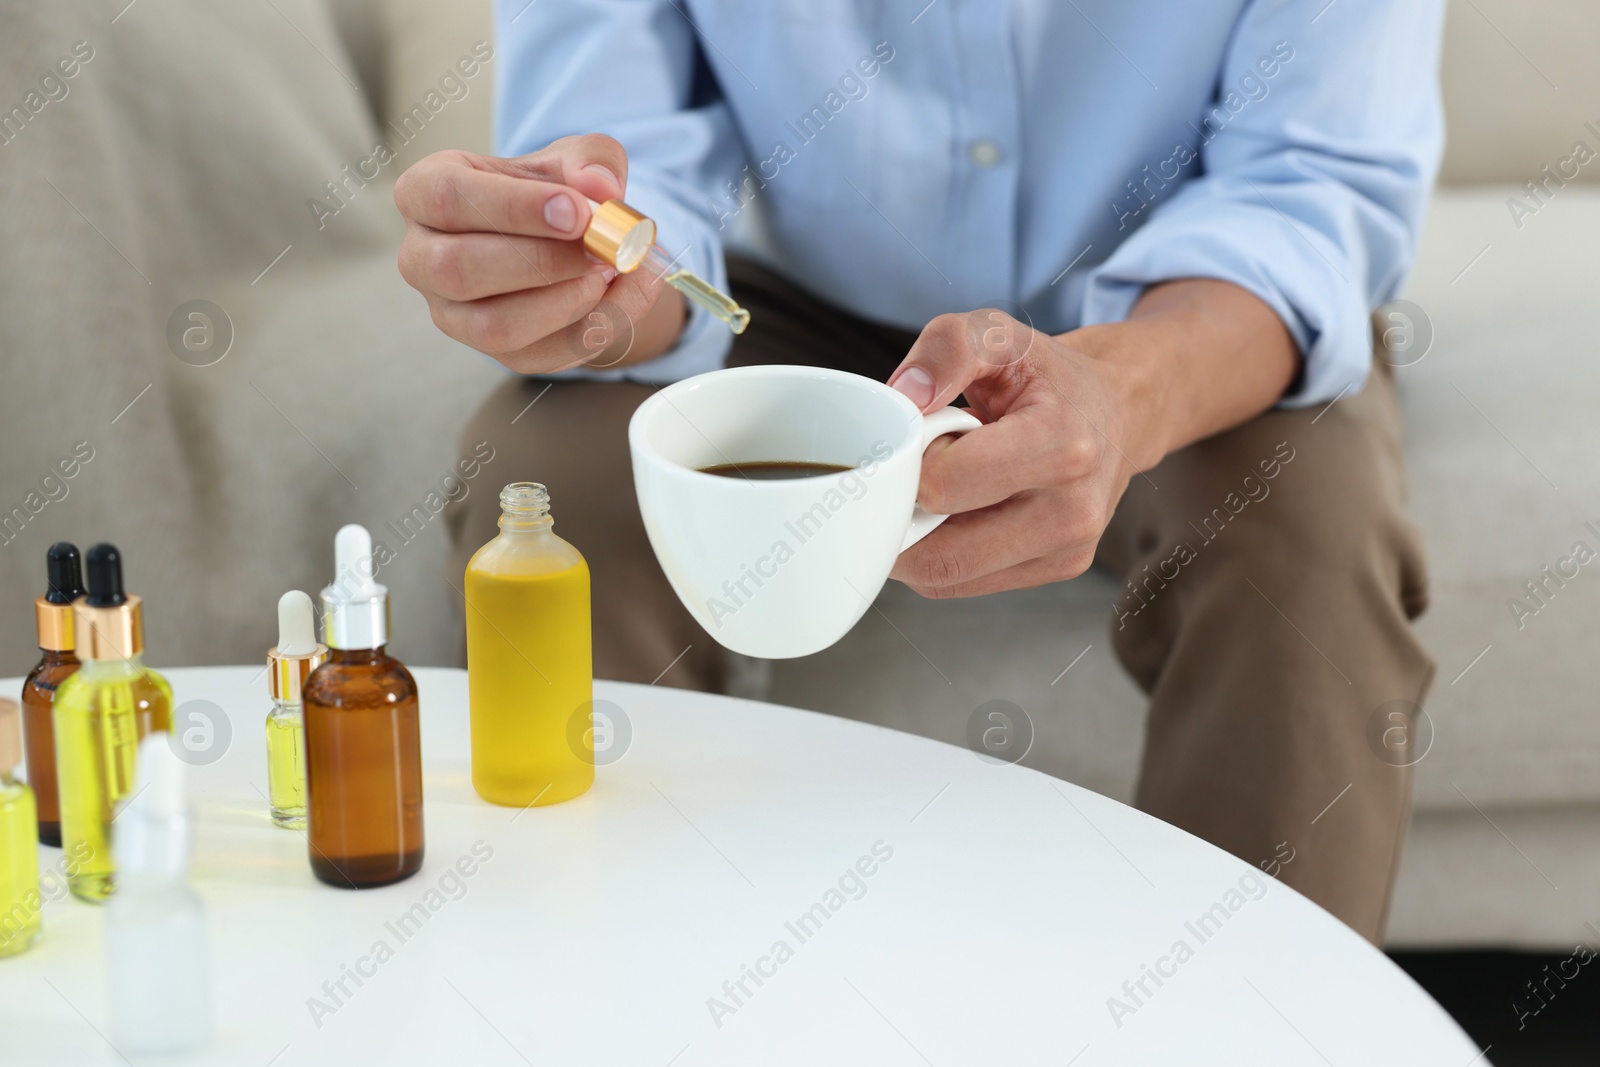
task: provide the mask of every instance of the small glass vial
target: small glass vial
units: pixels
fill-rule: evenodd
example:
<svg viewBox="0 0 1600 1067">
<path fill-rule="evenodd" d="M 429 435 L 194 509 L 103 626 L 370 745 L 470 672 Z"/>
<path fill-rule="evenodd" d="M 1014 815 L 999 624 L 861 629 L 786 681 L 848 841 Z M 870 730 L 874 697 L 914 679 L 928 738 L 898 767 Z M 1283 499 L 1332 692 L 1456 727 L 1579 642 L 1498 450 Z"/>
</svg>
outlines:
<svg viewBox="0 0 1600 1067">
<path fill-rule="evenodd" d="M 115 1049 L 138 1056 L 172 1055 L 193 1050 L 209 1040 L 211 1023 L 208 938 L 203 904 L 187 882 L 193 823 L 184 796 L 185 765 L 176 755 L 165 733 L 147 736 L 138 748 L 138 789 L 119 810 L 115 828 L 115 855 L 118 868 L 118 890 L 108 907 L 104 927 L 107 992 Z"/>
<path fill-rule="evenodd" d="M 18 954 L 33 945 L 40 931 L 42 902 L 38 887 L 37 818 L 34 796 L 29 786 L 15 777 L 15 769 L 22 759 L 22 744 L 20 714 L 17 702 L 0 698 L 0 958 Z"/>
<path fill-rule="evenodd" d="M 590 571 L 580 551 L 554 533 L 547 488 L 539 483 L 517 482 L 501 490 L 500 534 L 476 551 L 465 572 L 466 625 L 471 739 L 471 774 L 475 792 L 492 803 L 516 807 L 555 804 L 588 791 L 594 780 Z"/>
<path fill-rule="evenodd" d="M 57 542 L 47 551 L 47 593 L 35 600 L 36 630 L 41 659 L 24 681 L 22 696 L 25 723 L 27 772 L 38 809 L 38 839 L 41 844 L 58 847 L 62 846 L 53 717 L 55 698 L 59 685 L 82 665 L 74 652 L 73 601 L 83 595 L 79 550 L 69 542 Z"/>
<path fill-rule="evenodd" d="M 315 641 L 314 609 L 310 597 L 300 590 L 287 591 L 278 602 L 279 644 L 268 651 L 269 691 L 274 705 L 266 720 L 270 817 L 277 826 L 299 830 L 306 828 L 305 765 L 302 695 L 305 680 L 327 657 L 327 647 Z"/>
<path fill-rule="evenodd" d="M 415 681 L 402 663 L 385 653 L 388 634 L 387 590 L 375 581 L 371 538 L 366 528 L 353 524 L 340 528 L 335 541 L 336 579 L 321 592 L 328 659 L 308 676 L 303 689 L 309 858 L 314 875 L 328 885 L 355 889 L 381 886 L 406 879 L 421 868 L 424 852 L 423 807 L 418 696 Z"/>
<path fill-rule="evenodd" d="M 87 594 L 74 603 L 74 631 L 83 666 L 63 682 L 57 692 L 53 716 L 61 810 L 63 848 L 75 861 L 67 870 L 69 888 L 75 897 L 94 903 L 103 902 L 114 890 L 115 865 L 110 844 L 110 829 L 117 804 L 134 790 L 139 741 L 152 733 L 172 731 L 172 692 L 164 676 L 143 665 L 142 602 L 138 596 L 124 593 L 120 552 L 108 543 L 90 548 L 86 559 Z"/>
</svg>

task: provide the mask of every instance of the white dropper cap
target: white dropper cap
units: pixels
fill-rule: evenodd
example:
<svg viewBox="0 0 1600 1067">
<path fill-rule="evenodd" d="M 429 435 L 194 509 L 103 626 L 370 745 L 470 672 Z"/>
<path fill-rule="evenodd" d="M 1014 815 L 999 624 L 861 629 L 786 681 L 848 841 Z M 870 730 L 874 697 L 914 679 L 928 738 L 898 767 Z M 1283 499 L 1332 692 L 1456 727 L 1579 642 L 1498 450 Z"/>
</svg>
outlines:
<svg viewBox="0 0 1600 1067">
<path fill-rule="evenodd" d="M 277 652 L 279 656 L 300 656 L 312 654 L 317 650 L 314 607 L 311 598 L 304 591 L 292 590 L 283 594 L 278 603 L 278 637 Z"/>
<path fill-rule="evenodd" d="M 324 639 L 328 647 L 336 649 L 373 649 L 386 645 L 388 636 L 387 588 L 375 581 L 371 535 L 360 524 L 349 524 L 339 530 L 335 538 L 336 578 L 321 594 L 324 610 Z"/>
<path fill-rule="evenodd" d="M 168 732 L 153 732 L 140 742 L 136 758 L 136 788 L 119 813 L 115 822 L 113 851 L 120 875 L 181 877 L 188 865 L 188 819 L 185 801 L 186 766 L 173 749 Z"/>
<path fill-rule="evenodd" d="M 312 672 L 327 659 L 327 648 L 315 640 L 315 615 L 311 598 L 301 590 L 291 590 L 281 597 L 278 604 L 279 644 L 267 651 L 268 692 L 275 701 L 290 704 L 302 704 L 303 687 Z"/>
</svg>

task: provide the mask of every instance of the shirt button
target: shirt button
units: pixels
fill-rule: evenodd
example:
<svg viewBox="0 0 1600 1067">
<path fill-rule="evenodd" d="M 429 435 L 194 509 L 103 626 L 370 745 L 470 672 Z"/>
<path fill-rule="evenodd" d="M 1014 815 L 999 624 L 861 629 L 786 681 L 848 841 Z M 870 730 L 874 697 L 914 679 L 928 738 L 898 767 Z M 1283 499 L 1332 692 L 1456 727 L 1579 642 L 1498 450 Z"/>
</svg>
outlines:
<svg viewBox="0 0 1600 1067">
<path fill-rule="evenodd" d="M 977 166 L 986 168 L 994 166 L 1000 159 L 1000 148 L 994 141 L 987 139 L 979 139 L 971 142 L 968 148 L 968 155 L 971 162 Z"/>
</svg>

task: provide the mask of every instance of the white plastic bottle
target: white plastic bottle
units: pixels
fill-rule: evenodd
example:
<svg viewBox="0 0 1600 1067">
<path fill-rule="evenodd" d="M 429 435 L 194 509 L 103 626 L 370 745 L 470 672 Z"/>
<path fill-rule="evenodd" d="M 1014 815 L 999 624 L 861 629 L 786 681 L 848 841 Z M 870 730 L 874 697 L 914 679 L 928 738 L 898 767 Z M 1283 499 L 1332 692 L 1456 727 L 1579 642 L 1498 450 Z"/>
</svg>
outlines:
<svg viewBox="0 0 1600 1067">
<path fill-rule="evenodd" d="M 118 866 L 118 889 L 107 910 L 105 928 L 108 996 L 115 1046 L 128 1054 L 172 1054 L 194 1049 L 208 1041 L 211 1030 L 208 946 L 203 904 L 186 882 L 193 828 L 184 797 L 185 766 L 169 746 L 168 734 L 159 731 L 144 738 L 138 749 L 136 790 L 121 809 L 114 824 L 113 853 Z"/>
</svg>

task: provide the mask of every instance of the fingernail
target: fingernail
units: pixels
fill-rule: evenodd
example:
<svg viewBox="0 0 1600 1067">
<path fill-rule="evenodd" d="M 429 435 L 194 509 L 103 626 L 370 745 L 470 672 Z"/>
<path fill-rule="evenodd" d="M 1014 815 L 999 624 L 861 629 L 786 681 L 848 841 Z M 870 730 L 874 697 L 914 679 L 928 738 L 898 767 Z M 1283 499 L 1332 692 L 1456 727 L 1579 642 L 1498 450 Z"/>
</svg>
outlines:
<svg viewBox="0 0 1600 1067">
<path fill-rule="evenodd" d="M 571 197 L 564 194 L 558 194 L 549 198 L 544 207 L 544 218 L 548 225 L 560 232 L 569 232 L 575 227 L 577 216 L 576 207 Z"/>
<path fill-rule="evenodd" d="M 608 267 L 601 274 L 603 283 L 609 286 L 612 281 L 617 277 L 618 273 L 616 269 Z"/>
<path fill-rule="evenodd" d="M 935 394 L 934 384 L 930 375 L 921 368 L 913 367 L 905 372 L 893 383 L 893 387 L 911 400 L 920 410 L 932 402 Z"/>
<path fill-rule="evenodd" d="M 582 168 L 583 170 L 593 172 L 606 178 L 619 193 L 622 189 L 622 184 L 616 174 L 608 167 L 599 163 L 591 163 Z"/>
</svg>

